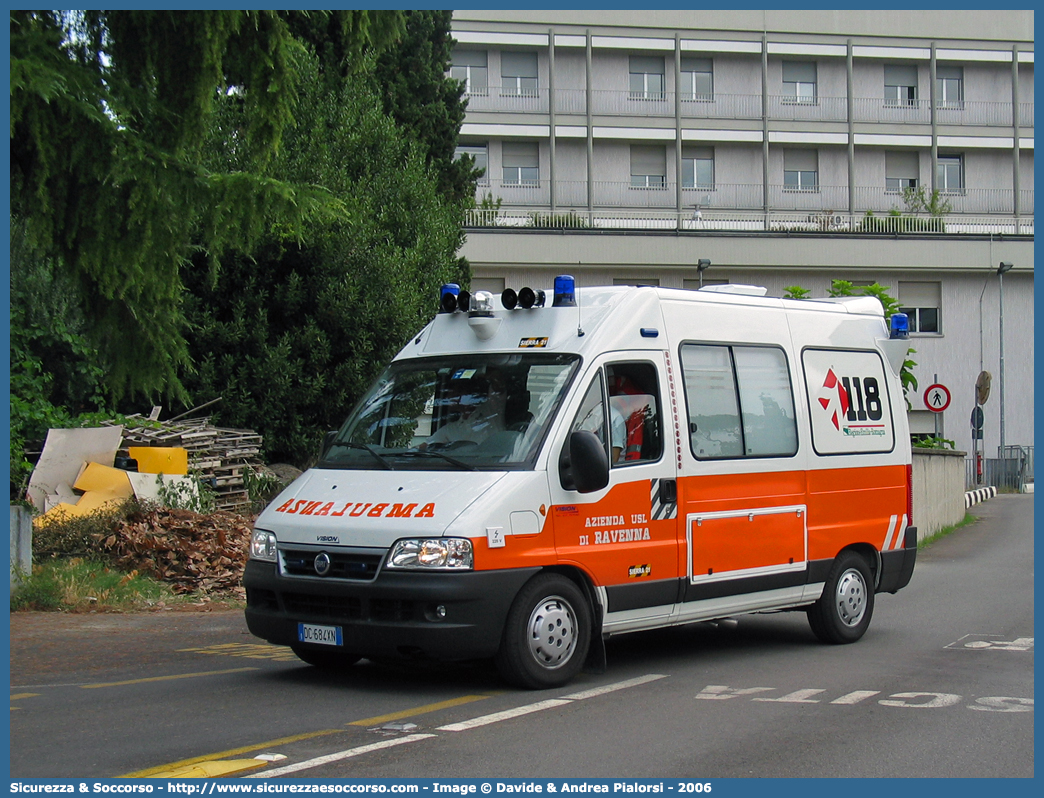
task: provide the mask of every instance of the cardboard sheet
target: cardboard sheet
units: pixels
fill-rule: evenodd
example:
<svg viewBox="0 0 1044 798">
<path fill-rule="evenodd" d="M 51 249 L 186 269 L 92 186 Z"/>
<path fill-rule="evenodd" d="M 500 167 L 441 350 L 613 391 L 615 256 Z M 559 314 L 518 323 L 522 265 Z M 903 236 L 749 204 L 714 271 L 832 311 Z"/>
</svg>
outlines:
<svg viewBox="0 0 1044 798">
<path fill-rule="evenodd" d="M 73 484 L 74 489 L 85 492 L 92 491 L 97 491 L 121 498 L 130 498 L 134 494 L 132 486 L 128 476 L 128 472 L 94 462 L 89 462 Z"/>
<path fill-rule="evenodd" d="M 31 476 L 27 492 L 30 500 L 39 511 L 45 510 L 45 496 L 55 494 L 60 484 L 73 485 L 85 462 L 94 462 L 109 466 L 113 464 L 115 455 L 122 441 L 123 426 L 74 429 L 51 429 L 48 433 L 40 458 Z"/>
</svg>

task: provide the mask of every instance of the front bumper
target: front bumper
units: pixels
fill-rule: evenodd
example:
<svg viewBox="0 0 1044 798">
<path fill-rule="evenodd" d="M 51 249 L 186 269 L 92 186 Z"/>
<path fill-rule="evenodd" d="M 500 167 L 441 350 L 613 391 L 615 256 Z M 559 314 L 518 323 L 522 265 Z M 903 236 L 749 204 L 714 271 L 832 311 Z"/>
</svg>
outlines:
<svg viewBox="0 0 1044 798">
<path fill-rule="evenodd" d="M 499 647 L 505 619 L 517 592 L 540 568 L 450 573 L 405 572 L 381 570 L 373 581 L 278 575 L 275 564 L 249 560 L 243 578 L 247 595 L 246 622 L 251 633 L 276 645 L 298 645 L 298 622 L 342 627 L 345 653 L 371 658 L 421 658 L 451 661 L 492 657 Z M 436 607 L 445 607 L 444 618 L 437 614 Z"/>
</svg>

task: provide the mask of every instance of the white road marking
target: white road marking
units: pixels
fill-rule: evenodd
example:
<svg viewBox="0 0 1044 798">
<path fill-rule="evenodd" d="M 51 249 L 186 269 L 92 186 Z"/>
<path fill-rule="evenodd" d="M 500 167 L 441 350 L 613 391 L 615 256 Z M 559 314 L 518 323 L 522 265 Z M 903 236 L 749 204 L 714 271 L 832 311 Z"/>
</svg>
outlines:
<svg viewBox="0 0 1044 798">
<path fill-rule="evenodd" d="M 629 688 L 661 679 L 666 678 L 666 675 L 658 674 L 649 674 L 644 676 L 579 692 L 563 697 L 564 700 L 582 700 Z"/>
<path fill-rule="evenodd" d="M 757 697 L 752 699 L 753 701 L 766 702 L 795 703 L 819 703 L 819 699 L 811 699 L 811 696 L 823 693 L 826 690 L 818 689 L 801 689 L 777 698 Z"/>
<path fill-rule="evenodd" d="M 832 704 L 849 705 L 853 705 L 870 697 L 880 694 L 880 691 L 873 691 L 864 690 L 860 691 L 853 691 L 830 702 Z"/>
<path fill-rule="evenodd" d="M 958 640 L 944 647 L 948 649 L 1005 651 L 1028 652 L 1032 651 L 1034 647 L 1034 637 L 1019 637 L 1012 640 L 1001 640 L 999 635 L 970 634 L 962 637 Z"/>
<path fill-rule="evenodd" d="M 767 692 L 777 688 L 767 687 L 743 688 L 741 689 L 733 688 L 723 685 L 708 685 L 699 694 L 694 697 L 698 699 L 715 700 L 724 700 L 760 692 Z"/>
<path fill-rule="evenodd" d="M 379 750 L 434 737 L 434 734 L 415 734 L 404 737 L 383 741 L 338 752 L 259 773 L 246 775 L 243 778 L 270 778 L 285 775 Z"/>
<path fill-rule="evenodd" d="M 437 731 L 463 731 L 498 722 L 522 716 L 547 709 L 568 705 L 571 701 L 560 699 L 551 699 L 519 707 L 513 709 L 478 717 L 471 720 L 439 727 Z"/>
</svg>

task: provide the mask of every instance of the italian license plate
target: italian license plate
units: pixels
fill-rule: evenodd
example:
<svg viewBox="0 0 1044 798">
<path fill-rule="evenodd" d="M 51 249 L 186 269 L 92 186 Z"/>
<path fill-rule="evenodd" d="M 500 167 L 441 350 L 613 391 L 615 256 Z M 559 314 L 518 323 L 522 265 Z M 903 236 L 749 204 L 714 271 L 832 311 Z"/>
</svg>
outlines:
<svg viewBox="0 0 1044 798">
<path fill-rule="evenodd" d="M 342 628 L 338 626 L 329 626 L 298 623 L 298 642 L 335 646 L 343 646 Z"/>
</svg>

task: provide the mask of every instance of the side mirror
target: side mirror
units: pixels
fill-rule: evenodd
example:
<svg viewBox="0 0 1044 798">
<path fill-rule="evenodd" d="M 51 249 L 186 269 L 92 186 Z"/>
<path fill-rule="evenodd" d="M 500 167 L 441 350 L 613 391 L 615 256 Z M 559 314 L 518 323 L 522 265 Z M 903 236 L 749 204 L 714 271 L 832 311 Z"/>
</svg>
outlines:
<svg viewBox="0 0 1044 798">
<path fill-rule="evenodd" d="M 325 433 L 322 446 L 321 448 L 320 459 L 324 459 L 338 433 L 338 430 L 332 430 Z"/>
<path fill-rule="evenodd" d="M 609 484 L 609 466 L 607 454 L 602 443 L 594 433 L 587 431 L 571 432 L 567 446 L 563 448 L 559 465 L 562 484 L 565 489 L 586 493 L 596 492 Z"/>
</svg>

